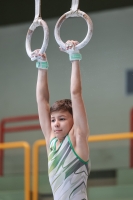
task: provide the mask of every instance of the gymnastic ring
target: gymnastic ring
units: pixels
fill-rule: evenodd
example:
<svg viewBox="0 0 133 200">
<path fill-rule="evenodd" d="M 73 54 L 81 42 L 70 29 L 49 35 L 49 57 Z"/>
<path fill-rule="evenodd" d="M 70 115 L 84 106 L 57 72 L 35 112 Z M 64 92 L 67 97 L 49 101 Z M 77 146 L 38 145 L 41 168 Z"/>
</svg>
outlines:
<svg viewBox="0 0 133 200">
<path fill-rule="evenodd" d="M 26 51 L 29 57 L 31 58 L 31 56 L 33 52 L 31 50 L 31 41 L 32 35 L 34 31 L 38 26 L 42 26 L 44 33 L 44 37 L 42 46 L 39 53 L 41 53 L 41 54 L 45 52 L 46 52 L 47 46 L 48 46 L 49 38 L 49 29 L 45 21 L 40 18 L 35 20 L 34 20 L 30 27 L 29 28 L 28 33 L 27 31 L 26 42 Z"/>
<path fill-rule="evenodd" d="M 61 26 L 66 19 L 70 17 L 80 17 L 84 18 L 87 23 L 88 27 L 88 31 L 86 36 L 84 40 L 76 46 L 78 50 L 79 49 L 80 49 L 87 45 L 87 44 L 90 40 L 92 36 L 93 30 L 93 25 L 92 21 L 88 15 L 82 11 L 78 10 L 75 12 L 70 11 L 61 16 L 57 22 L 55 26 L 54 34 L 55 36 L 56 41 L 61 48 L 65 49 L 65 43 L 61 40 L 60 35 L 60 30 Z"/>
</svg>

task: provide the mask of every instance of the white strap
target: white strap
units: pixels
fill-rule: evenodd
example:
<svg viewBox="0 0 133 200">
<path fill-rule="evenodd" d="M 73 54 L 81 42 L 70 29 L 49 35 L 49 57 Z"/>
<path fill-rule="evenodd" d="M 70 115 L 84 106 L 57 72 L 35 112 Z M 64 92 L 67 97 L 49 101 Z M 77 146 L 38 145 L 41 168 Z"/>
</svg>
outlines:
<svg viewBox="0 0 133 200">
<path fill-rule="evenodd" d="M 75 12 L 76 11 L 78 10 L 79 4 L 79 0 L 72 0 L 72 3 L 71 10 Z"/>
<path fill-rule="evenodd" d="M 39 18 L 40 16 L 41 18 L 41 0 L 35 0 L 35 16 L 34 20 Z"/>
</svg>

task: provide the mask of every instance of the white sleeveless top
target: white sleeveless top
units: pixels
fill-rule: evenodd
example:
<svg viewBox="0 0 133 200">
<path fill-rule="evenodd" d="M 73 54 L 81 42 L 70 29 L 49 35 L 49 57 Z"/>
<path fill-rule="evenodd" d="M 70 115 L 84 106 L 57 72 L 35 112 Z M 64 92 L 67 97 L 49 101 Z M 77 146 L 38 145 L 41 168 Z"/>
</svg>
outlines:
<svg viewBox="0 0 133 200">
<path fill-rule="evenodd" d="M 53 138 L 50 143 L 50 151 L 48 155 L 48 166 L 49 180 L 52 190 L 54 198 L 54 200 L 87 200 L 87 181 L 90 169 L 89 168 L 89 161 L 86 162 L 81 159 L 75 152 L 71 142 L 70 139 L 69 135 L 67 135 L 56 151 L 56 143 L 58 140 L 57 138 Z"/>
</svg>

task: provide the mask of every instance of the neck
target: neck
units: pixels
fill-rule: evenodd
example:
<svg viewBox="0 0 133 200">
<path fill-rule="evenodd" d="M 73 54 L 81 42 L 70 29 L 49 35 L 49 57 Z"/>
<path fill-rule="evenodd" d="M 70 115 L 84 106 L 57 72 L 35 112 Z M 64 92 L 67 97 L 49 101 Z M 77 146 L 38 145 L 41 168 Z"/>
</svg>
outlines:
<svg viewBox="0 0 133 200">
<path fill-rule="evenodd" d="M 60 143 L 64 140 L 66 136 L 62 138 L 58 138 L 58 142 Z"/>
</svg>

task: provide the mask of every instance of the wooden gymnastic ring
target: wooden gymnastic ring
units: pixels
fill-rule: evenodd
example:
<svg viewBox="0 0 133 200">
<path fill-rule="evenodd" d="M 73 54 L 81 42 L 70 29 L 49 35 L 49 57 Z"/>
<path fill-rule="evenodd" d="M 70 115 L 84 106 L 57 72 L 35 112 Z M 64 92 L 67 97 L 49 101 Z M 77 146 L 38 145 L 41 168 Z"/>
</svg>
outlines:
<svg viewBox="0 0 133 200">
<path fill-rule="evenodd" d="M 29 28 L 28 33 L 27 31 L 26 42 L 26 51 L 29 57 L 31 58 L 31 54 L 33 53 L 31 50 L 31 41 L 32 35 L 34 31 L 38 26 L 42 26 L 44 33 L 44 37 L 42 46 L 40 50 L 40 52 L 41 54 L 45 52 L 46 52 L 47 46 L 48 46 L 49 38 L 49 30 L 47 25 L 45 21 L 40 18 L 38 19 L 33 21 L 33 22 Z"/>
<path fill-rule="evenodd" d="M 84 40 L 76 46 L 78 50 L 79 49 L 80 49 L 87 45 L 87 44 L 90 40 L 92 36 L 93 30 L 93 24 L 89 16 L 85 13 L 82 11 L 78 10 L 75 12 L 70 11 L 61 16 L 57 22 L 55 26 L 54 34 L 55 36 L 56 41 L 61 48 L 65 49 L 65 43 L 61 40 L 60 35 L 60 30 L 61 26 L 66 19 L 70 17 L 80 17 L 84 18 L 86 22 L 88 27 L 88 31 L 86 36 Z"/>
</svg>

